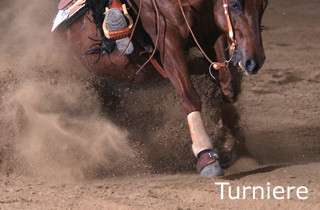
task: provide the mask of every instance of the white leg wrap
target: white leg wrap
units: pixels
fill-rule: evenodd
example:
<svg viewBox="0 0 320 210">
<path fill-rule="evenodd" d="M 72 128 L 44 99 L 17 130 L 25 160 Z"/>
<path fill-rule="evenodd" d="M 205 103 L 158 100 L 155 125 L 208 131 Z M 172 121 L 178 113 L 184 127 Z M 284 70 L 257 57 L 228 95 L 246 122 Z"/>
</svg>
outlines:
<svg viewBox="0 0 320 210">
<path fill-rule="evenodd" d="M 207 133 L 205 129 L 205 128 L 201 115 L 199 111 L 197 111 L 190 113 L 187 117 L 188 123 L 190 130 L 191 136 L 193 143 L 192 147 L 194 155 L 197 157 L 198 154 L 202 151 L 206 149 L 212 149 L 212 144 L 210 138 Z"/>
</svg>

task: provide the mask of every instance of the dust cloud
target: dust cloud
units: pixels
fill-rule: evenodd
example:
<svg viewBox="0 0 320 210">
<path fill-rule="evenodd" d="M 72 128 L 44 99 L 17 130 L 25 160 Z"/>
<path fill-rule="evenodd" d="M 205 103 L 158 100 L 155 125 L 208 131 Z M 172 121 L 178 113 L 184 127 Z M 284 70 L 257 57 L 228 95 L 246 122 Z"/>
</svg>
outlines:
<svg viewBox="0 0 320 210">
<path fill-rule="evenodd" d="M 128 143 L 127 131 L 118 127 L 105 117 L 101 115 L 101 103 L 95 90 L 90 84 L 90 75 L 71 55 L 68 61 L 54 62 L 48 65 L 45 55 L 55 53 L 47 51 L 46 44 L 50 32 L 51 20 L 56 15 L 51 12 L 56 11 L 57 1 L 42 1 L 38 0 L 26 1 L 17 1 L 2 1 L 0 11 L 0 26 L 2 30 L 0 40 L 0 112 L 0 171 L 7 173 L 27 174 L 50 178 L 79 179 L 128 172 L 130 163 L 129 159 L 133 160 L 135 156 Z"/>
<path fill-rule="evenodd" d="M 7 173 L 29 174 L 50 177 L 77 179 L 102 177 L 106 175 L 156 173 L 165 173 L 194 172 L 196 160 L 191 150 L 191 141 L 185 114 L 181 106 L 181 101 L 169 80 L 159 80 L 142 86 L 128 87 L 112 86 L 94 78 L 81 64 L 78 59 L 71 54 L 48 50 L 47 46 L 52 25 L 52 20 L 56 14 L 58 1 L 43 2 L 39 0 L 25 1 L 4 1 L 5 7 L 0 8 L 1 19 L 0 26 L 5 29 L 0 38 L 0 60 L 1 64 L 0 77 L 0 136 L 0 171 Z M 237 113 L 228 109 L 229 127 L 227 122 L 221 123 L 221 96 L 217 86 L 208 75 L 194 75 L 192 79 L 203 103 L 202 111 L 208 133 L 212 136 L 224 167 L 232 164 L 240 153 L 244 140 L 239 134 Z M 202 69 L 207 69 L 207 63 L 202 63 Z"/>
</svg>

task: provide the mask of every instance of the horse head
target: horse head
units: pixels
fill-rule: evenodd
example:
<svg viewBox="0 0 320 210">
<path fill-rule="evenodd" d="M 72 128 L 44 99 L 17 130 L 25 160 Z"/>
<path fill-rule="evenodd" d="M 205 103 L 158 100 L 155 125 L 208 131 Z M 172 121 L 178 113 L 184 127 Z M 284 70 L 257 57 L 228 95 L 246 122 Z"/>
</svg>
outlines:
<svg viewBox="0 0 320 210">
<path fill-rule="evenodd" d="M 239 65 L 245 71 L 247 75 L 251 75 L 257 73 L 262 66 L 265 60 L 265 56 L 263 46 L 261 35 L 261 24 L 262 16 L 268 4 L 268 0 L 230 0 L 226 1 L 222 0 L 214 0 L 214 15 L 215 21 L 220 30 L 224 32 L 229 36 L 228 22 L 226 16 L 224 8 L 224 3 L 228 2 L 228 10 L 230 18 L 234 37 L 236 41 L 235 54 L 234 65 Z"/>
</svg>

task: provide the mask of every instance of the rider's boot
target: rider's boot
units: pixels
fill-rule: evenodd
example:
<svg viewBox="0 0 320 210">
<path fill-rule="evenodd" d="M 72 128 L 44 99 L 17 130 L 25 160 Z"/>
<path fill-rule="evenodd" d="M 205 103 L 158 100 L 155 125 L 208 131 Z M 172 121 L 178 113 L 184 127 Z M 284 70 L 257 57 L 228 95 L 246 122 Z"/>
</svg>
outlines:
<svg viewBox="0 0 320 210">
<path fill-rule="evenodd" d="M 113 31 L 123 29 L 127 27 L 128 25 L 127 21 L 122 12 L 117 8 L 112 8 L 107 11 L 105 19 L 106 23 L 106 27 L 109 31 Z M 124 52 L 125 55 L 131 54 L 133 52 L 134 48 L 132 43 L 130 42 L 127 48 L 126 47 L 129 41 L 129 37 L 127 37 L 122 39 L 116 40 L 116 45 L 118 49 L 120 52 Z"/>
</svg>

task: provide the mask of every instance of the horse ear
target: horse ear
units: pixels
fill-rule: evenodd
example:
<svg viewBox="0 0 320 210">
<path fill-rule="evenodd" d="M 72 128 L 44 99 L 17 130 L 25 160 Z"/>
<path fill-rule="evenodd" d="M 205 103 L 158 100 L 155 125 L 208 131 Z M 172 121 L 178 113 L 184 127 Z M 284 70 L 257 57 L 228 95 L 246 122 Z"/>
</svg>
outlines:
<svg viewBox="0 0 320 210">
<path fill-rule="evenodd" d="M 263 12 L 265 10 L 268 4 L 268 0 L 263 0 Z"/>
</svg>

